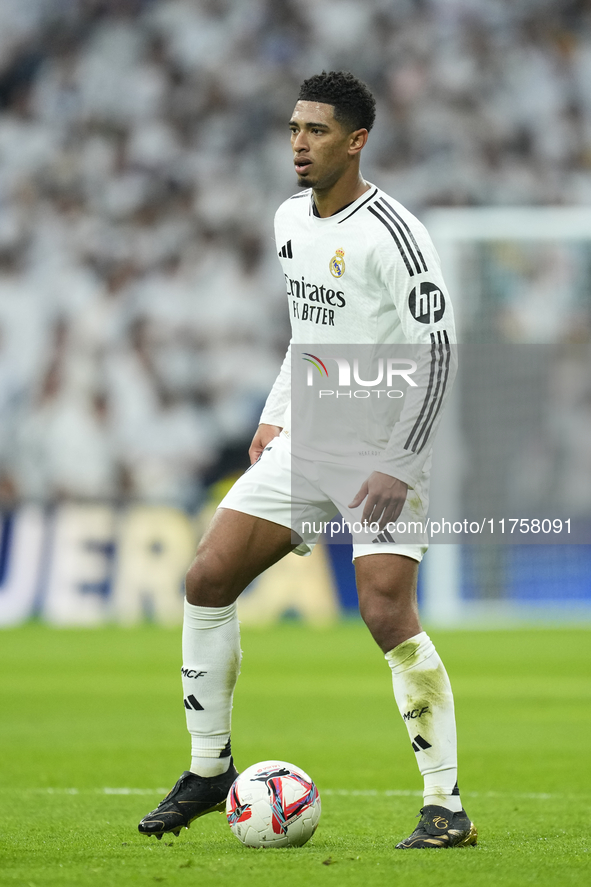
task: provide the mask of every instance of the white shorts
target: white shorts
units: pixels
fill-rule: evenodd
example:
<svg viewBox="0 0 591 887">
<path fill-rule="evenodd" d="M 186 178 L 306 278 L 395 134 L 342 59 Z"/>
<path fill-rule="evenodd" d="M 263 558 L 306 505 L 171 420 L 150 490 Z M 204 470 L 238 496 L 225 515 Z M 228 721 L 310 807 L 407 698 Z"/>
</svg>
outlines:
<svg viewBox="0 0 591 887">
<path fill-rule="evenodd" d="M 339 514 L 352 527 L 360 520 L 363 504 L 353 511 L 347 505 L 353 498 L 368 475 L 360 473 L 360 469 L 327 462 L 316 463 L 291 457 L 290 440 L 282 433 L 267 446 L 259 459 L 236 482 L 218 507 L 231 509 L 265 519 L 291 529 L 303 540 L 293 552 L 303 556 L 309 555 L 321 534 L 323 527 Z M 377 533 L 367 534 L 368 542 L 361 542 L 359 534 L 353 533 L 353 560 L 360 556 L 389 553 L 406 556 L 420 562 L 428 547 L 426 534 L 413 530 L 410 540 L 395 541 L 394 536 L 390 542 L 381 533 L 373 540 Z M 397 526 L 405 526 L 410 522 L 416 525 L 425 521 L 422 505 L 417 496 L 408 496 L 404 508 L 397 520 Z M 401 539 L 397 531 L 395 539 Z"/>
</svg>

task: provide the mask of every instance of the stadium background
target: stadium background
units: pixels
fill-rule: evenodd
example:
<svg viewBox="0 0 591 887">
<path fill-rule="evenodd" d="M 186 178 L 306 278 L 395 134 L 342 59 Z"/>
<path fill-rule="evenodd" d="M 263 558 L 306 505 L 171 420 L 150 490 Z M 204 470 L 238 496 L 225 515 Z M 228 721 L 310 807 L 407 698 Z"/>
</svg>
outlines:
<svg viewBox="0 0 591 887">
<path fill-rule="evenodd" d="M 283 288 L 272 237 L 273 211 L 295 189 L 286 124 L 301 79 L 322 68 L 349 68 L 369 83 L 378 98 L 379 118 L 365 153 L 364 174 L 426 220 L 434 207 L 508 208 L 517 207 L 588 207 L 591 200 L 591 4 L 587 2 L 484 0 L 322 0 L 3 0 L 0 9 L 0 496 L 3 514 L 0 554 L 0 625 L 17 624 L 38 613 L 54 624 L 180 619 L 180 580 L 208 511 L 230 476 L 244 468 L 246 448 L 289 339 Z M 591 337 L 591 237 L 563 237 L 556 220 L 548 219 L 553 242 L 464 244 L 452 270 L 462 305 L 478 304 L 467 325 L 472 336 L 487 341 L 586 345 Z M 427 609 L 433 621 L 456 623 L 475 601 L 499 617 L 590 613 L 589 546 L 483 546 L 457 548 L 449 586 Z M 309 562 L 290 557 L 244 599 L 242 617 L 256 622 L 298 611 L 311 620 L 326 621 L 355 606 L 351 569 L 343 548 L 321 550 Z M 583 446 L 576 486 L 589 515 L 591 474 L 588 386 L 582 385 L 572 409 L 582 418 L 576 432 Z"/>
</svg>

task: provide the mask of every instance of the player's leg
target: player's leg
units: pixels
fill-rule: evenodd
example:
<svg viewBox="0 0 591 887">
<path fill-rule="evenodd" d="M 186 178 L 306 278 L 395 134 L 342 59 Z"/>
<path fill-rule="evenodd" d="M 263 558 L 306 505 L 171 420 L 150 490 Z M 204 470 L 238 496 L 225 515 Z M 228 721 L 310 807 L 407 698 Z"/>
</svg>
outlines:
<svg viewBox="0 0 591 887">
<path fill-rule="evenodd" d="M 418 562 L 410 557 L 392 553 L 372 553 L 354 558 L 361 616 L 383 652 L 391 668 L 395 699 L 406 726 L 424 783 L 424 802 L 421 821 L 416 831 L 405 841 L 397 845 L 400 849 L 459 846 L 476 843 L 476 830 L 463 810 L 457 784 L 457 746 L 453 696 L 448 675 L 432 642 L 420 626 L 416 596 Z"/>
<path fill-rule="evenodd" d="M 236 599 L 252 580 L 294 548 L 289 528 L 252 515 L 220 507 L 198 548 L 197 555 L 187 574 L 182 644 L 183 659 L 182 676 L 185 712 L 192 745 L 191 767 L 181 777 L 169 795 L 139 823 L 139 832 L 160 838 L 166 832 L 178 833 L 181 827 L 188 826 L 193 819 L 217 809 L 222 809 L 230 786 L 237 774 L 231 757 L 230 730 L 233 692 L 239 672 L 241 655 Z"/>
<path fill-rule="evenodd" d="M 261 573 L 294 549 L 291 530 L 287 527 L 256 516 L 224 507 L 219 507 L 198 547 L 195 558 L 186 575 L 186 598 L 190 604 L 205 607 L 225 607 L 234 603 L 242 591 Z"/>
<path fill-rule="evenodd" d="M 240 594 L 257 576 L 292 550 L 294 546 L 290 530 L 286 527 L 252 515 L 222 507 L 218 509 L 199 547 L 195 558 L 187 574 L 182 646 L 183 657 L 182 678 L 187 726 L 191 737 L 191 771 L 205 777 L 216 776 L 228 770 L 231 753 L 230 732 L 232 697 L 239 672 L 241 656 L 236 600 Z"/>
<path fill-rule="evenodd" d="M 375 553 L 370 555 L 356 556 L 354 562 L 360 610 L 361 615 L 378 645 L 386 653 L 411 637 L 421 632 L 417 603 L 416 591 L 419 565 L 417 561 L 409 557 L 392 554 Z"/>
</svg>

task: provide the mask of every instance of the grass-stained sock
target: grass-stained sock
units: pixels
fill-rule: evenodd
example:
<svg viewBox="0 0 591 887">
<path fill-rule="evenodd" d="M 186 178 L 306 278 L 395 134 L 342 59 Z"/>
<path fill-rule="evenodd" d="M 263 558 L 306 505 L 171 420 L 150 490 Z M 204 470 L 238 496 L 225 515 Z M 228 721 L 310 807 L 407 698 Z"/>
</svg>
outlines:
<svg viewBox="0 0 591 887">
<path fill-rule="evenodd" d="M 462 808 L 457 782 L 457 754 L 456 731 L 453 696 L 448 675 L 432 642 L 424 631 L 417 635 L 405 641 L 386 654 L 392 673 L 394 694 L 401 715 L 406 725 L 419 768 L 424 780 L 424 804 L 441 806 L 458 813 Z"/>
</svg>

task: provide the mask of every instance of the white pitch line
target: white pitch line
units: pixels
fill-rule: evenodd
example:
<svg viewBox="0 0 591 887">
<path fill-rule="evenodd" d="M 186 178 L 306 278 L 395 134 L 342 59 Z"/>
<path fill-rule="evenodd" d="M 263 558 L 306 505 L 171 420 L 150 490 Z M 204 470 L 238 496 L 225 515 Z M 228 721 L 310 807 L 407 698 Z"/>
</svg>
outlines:
<svg viewBox="0 0 591 887">
<path fill-rule="evenodd" d="M 164 788 L 105 787 L 96 789 L 54 788 L 32 788 L 21 790 L 25 792 L 63 795 L 98 794 L 105 795 L 166 795 L 170 789 Z M 468 791 L 462 792 L 463 796 L 474 798 L 514 798 L 526 800 L 548 800 L 571 799 L 589 796 L 585 794 L 538 793 L 530 792 Z M 321 794 L 327 796 L 354 797 L 422 797 L 423 793 L 417 790 L 363 790 L 341 789 L 321 789 Z"/>
<path fill-rule="evenodd" d="M 321 794 L 327 795 L 373 797 L 404 797 L 415 796 L 422 797 L 424 792 L 415 790 L 366 790 L 324 789 Z M 551 800 L 562 799 L 573 796 L 561 794 L 538 793 L 502 792 L 488 791 L 490 792 L 466 791 L 461 795 L 475 798 L 484 797 L 496 797 L 501 798 L 505 797 L 540 800 Z"/>
</svg>

